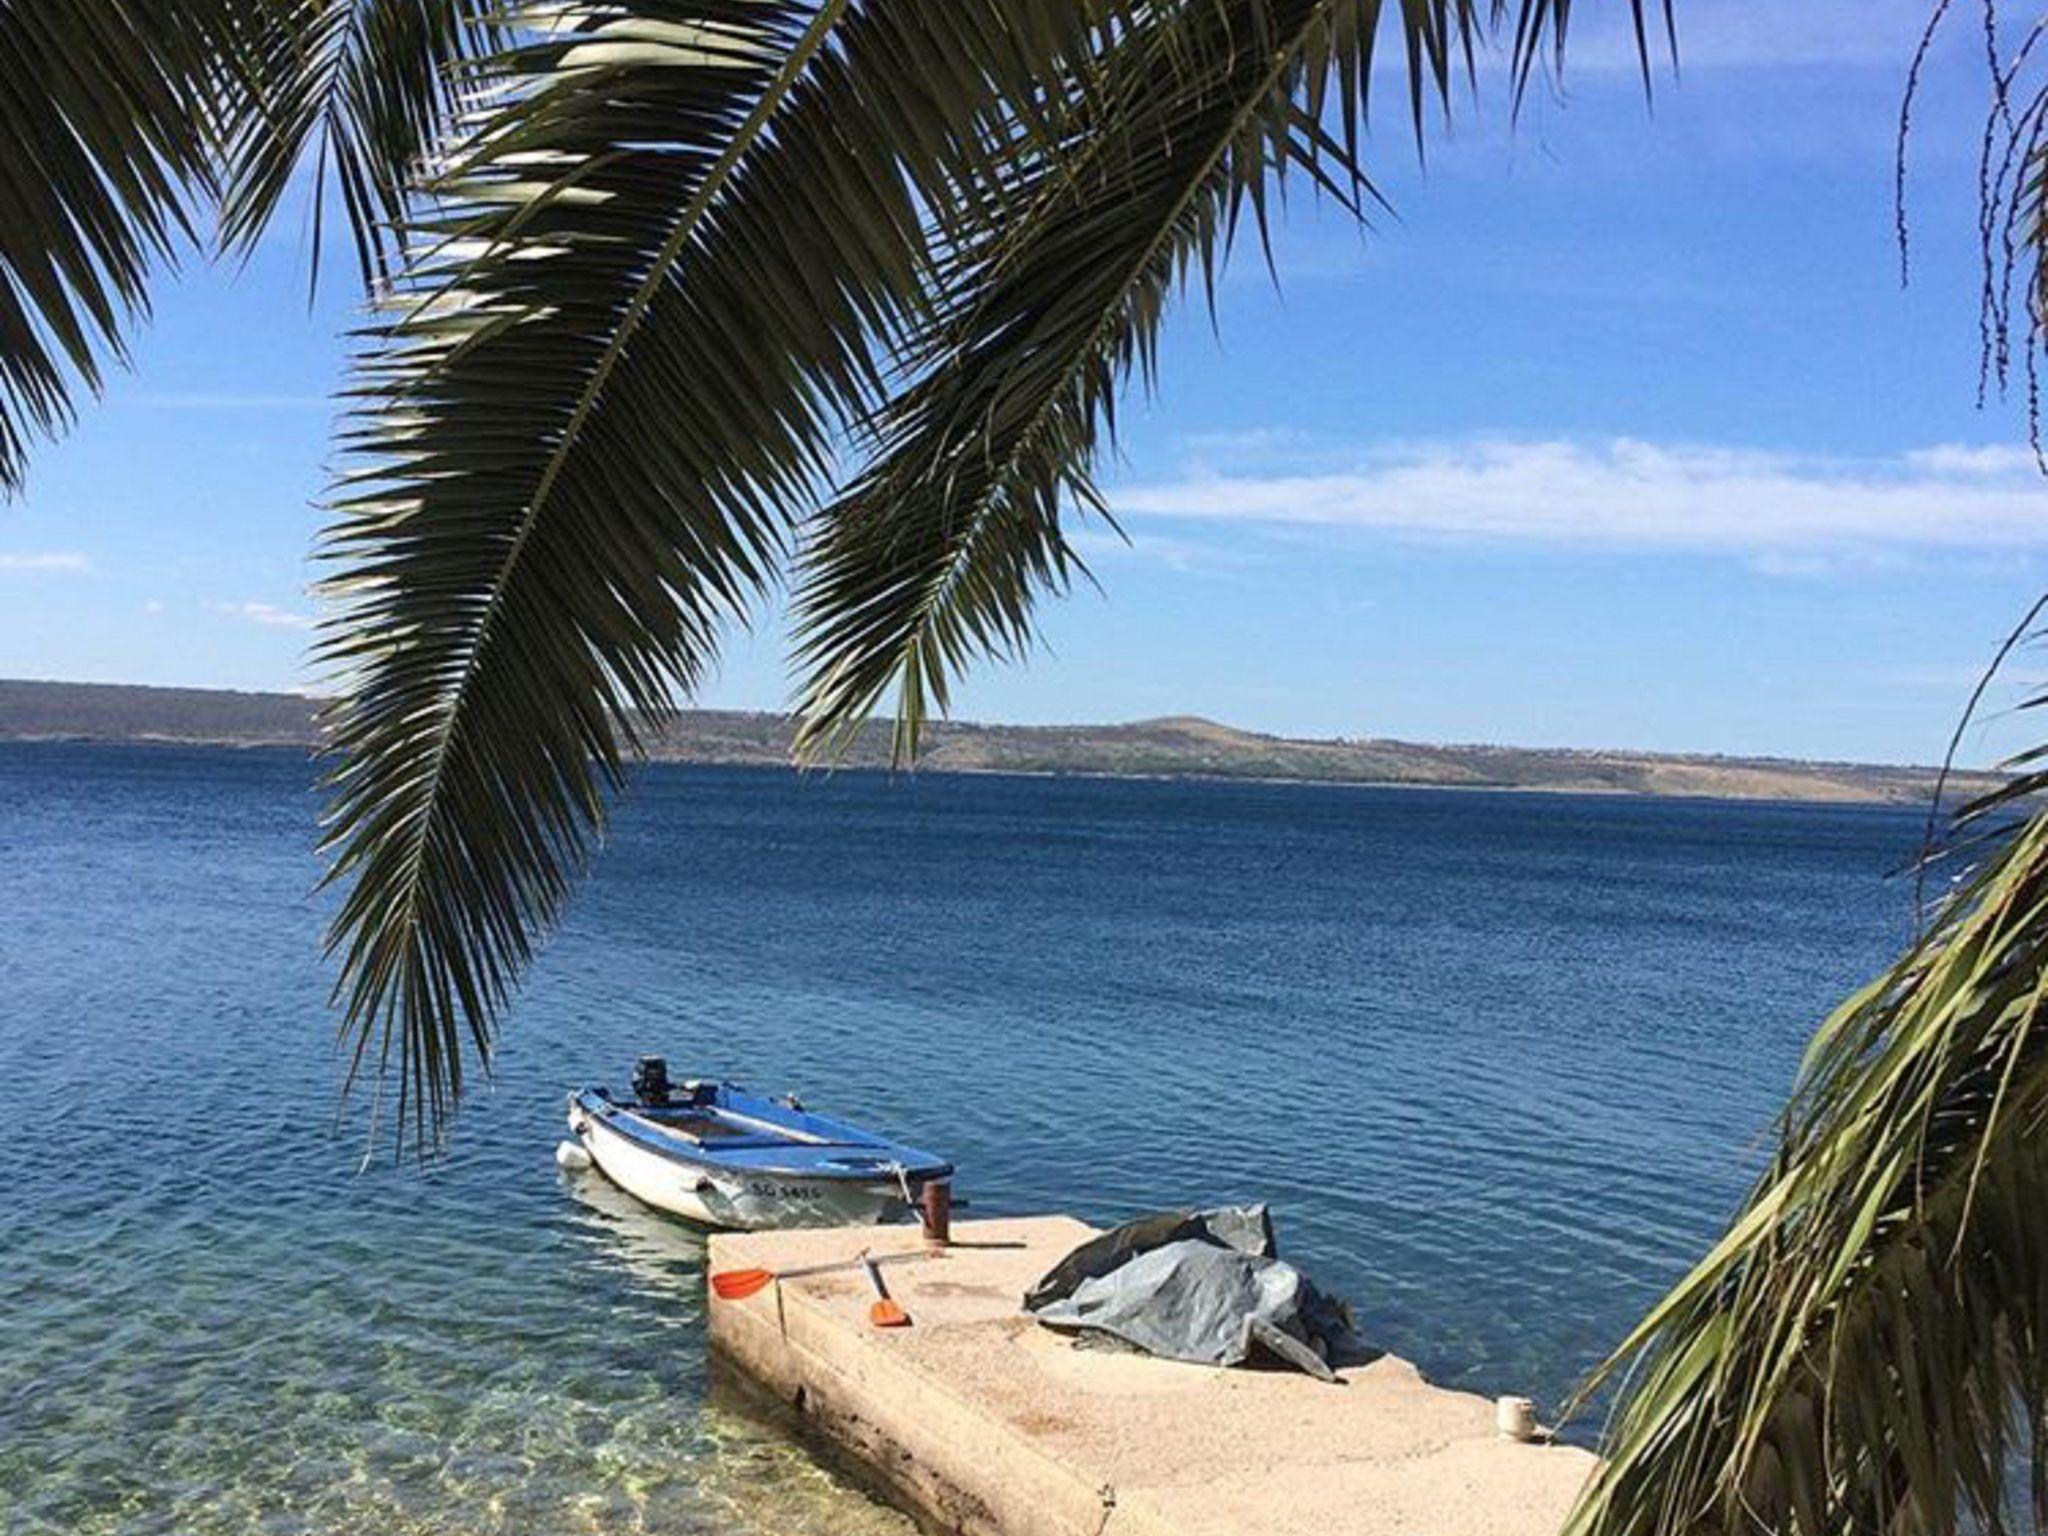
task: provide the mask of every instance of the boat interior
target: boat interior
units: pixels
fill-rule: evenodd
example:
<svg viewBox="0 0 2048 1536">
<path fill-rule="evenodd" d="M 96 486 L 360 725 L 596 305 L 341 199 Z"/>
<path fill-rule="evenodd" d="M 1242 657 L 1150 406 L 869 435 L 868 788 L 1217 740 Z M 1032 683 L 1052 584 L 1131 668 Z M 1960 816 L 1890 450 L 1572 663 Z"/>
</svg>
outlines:
<svg viewBox="0 0 2048 1536">
<path fill-rule="evenodd" d="M 645 1057 L 635 1066 L 631 1098 L 616 1098 L 602 1086 L 579 1090 L 571 1102 L 589 1102 L 593 1117 L 630 1136 L 629 1121 L 639 1124 L 642 1143 L 667 1141 L 672 1148 L 694 1147 L 697 1159 L 741 1169 L 768 1170 L 837 1179 L 888 1177 L 900 1181 L 948 1177 L 952 1166 L 926 1152 L 892 1143 L 862 1129 L 807 1110 L 794 1096 L 768 1099 L 728 1083 L 701 1079 L 672 1082 L 661 1057 Z"/>
<path fill-rule="evenodd" d="M 835 1145 L 840 1140 L 779 1119 L 746 1113 L 727 1101 L 718 1084 L 697 1081 L 672 1083 L 662 1059 L 649 1057 L 637 1063 L 632 1085 L 635 1103 L 618 1106 L 664 1131 L 700 1145 L 733 1148 L 778 1145 Z M 803 1113 L 794 1100 L 787 1107 L 793 1116 Z"/>
<path fill-rule="evenodd" d="M 758 1144 L 770 1142 L 810 1143 L 820 1139 L 801 1134 L 791 1129 L 748 1118 L 714 1106 L 681 1105 L 662 1107 L 633 1105 L 630 1112 L 658 1126 L 665 1131 L 701 1144 Z"/>
</svg>

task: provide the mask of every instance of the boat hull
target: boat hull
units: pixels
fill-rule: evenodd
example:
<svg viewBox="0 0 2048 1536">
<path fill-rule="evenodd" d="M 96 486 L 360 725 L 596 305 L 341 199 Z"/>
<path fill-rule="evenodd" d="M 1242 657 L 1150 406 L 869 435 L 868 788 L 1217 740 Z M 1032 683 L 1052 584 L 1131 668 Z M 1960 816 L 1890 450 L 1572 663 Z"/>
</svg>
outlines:
<svg viewBox="0 0 2048 1536">
<path fill-rule="evenodd" d="M 885 1224 L 903 1220 L 912 1212 L 904 1184 L 896 1179 L 861 1180 L 810 1178 L 798 1173 L 731 1169 L 689 1159 L 675 1151 L 653 1151 L 605 1120 L 571 1106 L 568 1127 L 604 1177 L 649 1206 L 706 1226 L 740 1230 Z"/>
</svg>

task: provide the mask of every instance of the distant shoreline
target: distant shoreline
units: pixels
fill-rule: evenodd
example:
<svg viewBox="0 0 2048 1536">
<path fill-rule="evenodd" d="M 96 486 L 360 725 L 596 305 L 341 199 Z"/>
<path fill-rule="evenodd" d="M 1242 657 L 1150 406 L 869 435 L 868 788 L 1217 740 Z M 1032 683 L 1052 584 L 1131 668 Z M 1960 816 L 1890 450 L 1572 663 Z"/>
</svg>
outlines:
<svg viewBox="0 0 2048 1536">
<path fill-rule="evenodd" d="M 1192 716 L 1125 724 L 1084 726 L 1006 726 L 944 721 L 929 727 L 916 772 L 1474 790 L 1819 804 L 1927 805 L 1938 777 L 1935 768 L 1702 755 L 1418 744 L 1376 738 L 1301 740 L 1243 731 Z M 317 748 L 316 701 L 297 695 L 0 680 L 0 742 L 312 751 Z M 729 711 L 685 711 L 655 742 L 650 761 L 789 770 L 793 729 L 786 715 Z M 863 732 L 837 767 L 850 770 L 889 770 L 889 729 L 877 723 Z M 1948 792 L 1960 801 L 1994 786 L 1996 779 L 1978 772 L 1952 775 Z"/>
<path fill-rule="evenodd" d="M 1656 801 L 1819 808 L 1909 811 L 1925 808 L 1926 801 L 1903 797 L 1813 797 L 1641 791 L 1614 787 L 1467 782 L 1281 777 L 1195 771 L 1118 772 L 1069 769 L 935 766 L 921 760 L 912 770 L 867 763 L 805 769 L 794 764 L 662 756 L 644 759 L 639 766 L 709 769 L 803 777 L 826 777 L 842 773 L 907 779 L 942 778 L 1268 786 L 1320 790 L 1389 790 L 1460 794 L 1547 795 L 1583 799 Z M 310 760 L 318 753 L 314 745 L 287 741 L 247 741 L 141 736 L 122 738 L 75 735 L 0 735 L 0 747 L 86 747 L 134 751 L 180 750 L 245 754 L 290 754 Z M 1944 802 L 1960 805 L 1967 796 L 1960 787 L 1973 776 L 1951 776 Z M 1929 770 L 1928 794 L 1932 792 L 1934 770 Z"/>
</svg>

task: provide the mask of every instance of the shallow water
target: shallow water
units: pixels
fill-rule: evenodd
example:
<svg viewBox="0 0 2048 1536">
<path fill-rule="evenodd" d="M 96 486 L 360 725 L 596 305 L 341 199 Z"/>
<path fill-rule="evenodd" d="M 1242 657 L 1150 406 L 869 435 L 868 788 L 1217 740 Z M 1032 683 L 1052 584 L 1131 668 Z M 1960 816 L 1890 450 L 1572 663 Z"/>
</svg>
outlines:
<svg viewBox="0 0 2048 1536">
<path fill-rule="evenodd" d="M 359 1164 L 361 1123 L 336 1128 L 307 763 L 290 754 L 0 746 L 0 1096 L 16 1129 L 0 1201 L 0 1532 L 124 1533 L 900 1533 L 904 1526 L 747 1421 L 706 1405 L 699 1239 L 552 1165 L 564 1086 L 622 1077 L 637 1052 L 807 1098 L 954 1155 L 975 1214 L 1059 1208 L 1104 1221 L 1175 1202 L 1270 1199 L 1287 1253 L 1354 1302 L 1368 1335 L 1447 1383 L 1556 1401 L 1715 1231 L 1746 1183 L 1812 1022 L 1904 937 L 1910 890 L 1887 878 L 1918 836 L 1913 812 L 1261 785 L 846 776 L 661 768 L 643 774 L 603 860 L 512 1019 L 495 1083 L 462 1113 L 450 1157 L 426 1173 Z"/>
</svg>

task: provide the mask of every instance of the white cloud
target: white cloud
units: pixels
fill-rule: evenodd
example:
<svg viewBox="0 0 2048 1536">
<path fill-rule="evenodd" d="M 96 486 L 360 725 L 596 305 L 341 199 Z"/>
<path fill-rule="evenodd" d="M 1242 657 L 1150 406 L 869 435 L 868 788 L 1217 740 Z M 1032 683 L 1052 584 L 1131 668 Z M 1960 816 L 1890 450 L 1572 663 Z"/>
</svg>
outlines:
<svg viewBox="0 0 2048 1536">
<path fill-rule="evenodd" d="M 1929 474 L 1955 476 L 2006 476 L 2040 472 L 2041 462 L 2030 448 L 2007 445 L 1975 446 L 1948 444 L 1910 451 L 1902 457 L 1909 467 Z"/>
<path fill-rule="evenodd" d="M 1873 565 L 1895 560 L 1900 549 L 2048 547 L 2048 486 L 2028 453 L 1945 445 L 1885 458 L 1847 459 L 1620 439 L 1603 442 L 1493 439 L 1396 445 L 1354 454 L 1347 468 L 1229 474 L 1198 471 L 1174 480 L 1124 486 L 1110 497 L 1117 516 L 1365 528 L 1428 536 L 1679 550 L 1712 550 L 1776 558 L 1778 574 L 1815 574 L 1815 555 Z"/>
<path fill-rule="evenodd" d="M 73 551 L 14 552 L 0 551 L 0 572 L 84 573 L 92 569 L 91 561 L 86 555 Z"/>
<path fill-rule="evenodd" d="M 1245 428 L 1189 433 L 1181 439 L 1182 446 L 1191 453 L 1202 456 L 1219 455 L 1256 455 L 1262 457 L 1283 453 L 1296 455 L 1315 448 L 1316 442 L 1314 435 L 1300 428 L 1281 426 L 1260 426 Z"/>
<path fill-rule="evenodd" d="M 314 623 L 312 616 L 260 601 L 213 603 L 207 605 L 215 612 L 242 619 L 266 627 L 293 629 L 310 629 Z"/>
<path fill-rule="evenodd" d="M 1200 541 L 1148 533 L 1130 533 L 1121 537 L 1115 531 L 1083 529 L 1068 535 L 1068 542 L 1088 565 L 1133 560 L 1153 563 L 1183 573 L 1240 569 L 1249 562 L 1245 554 Z"/>
</svg>

